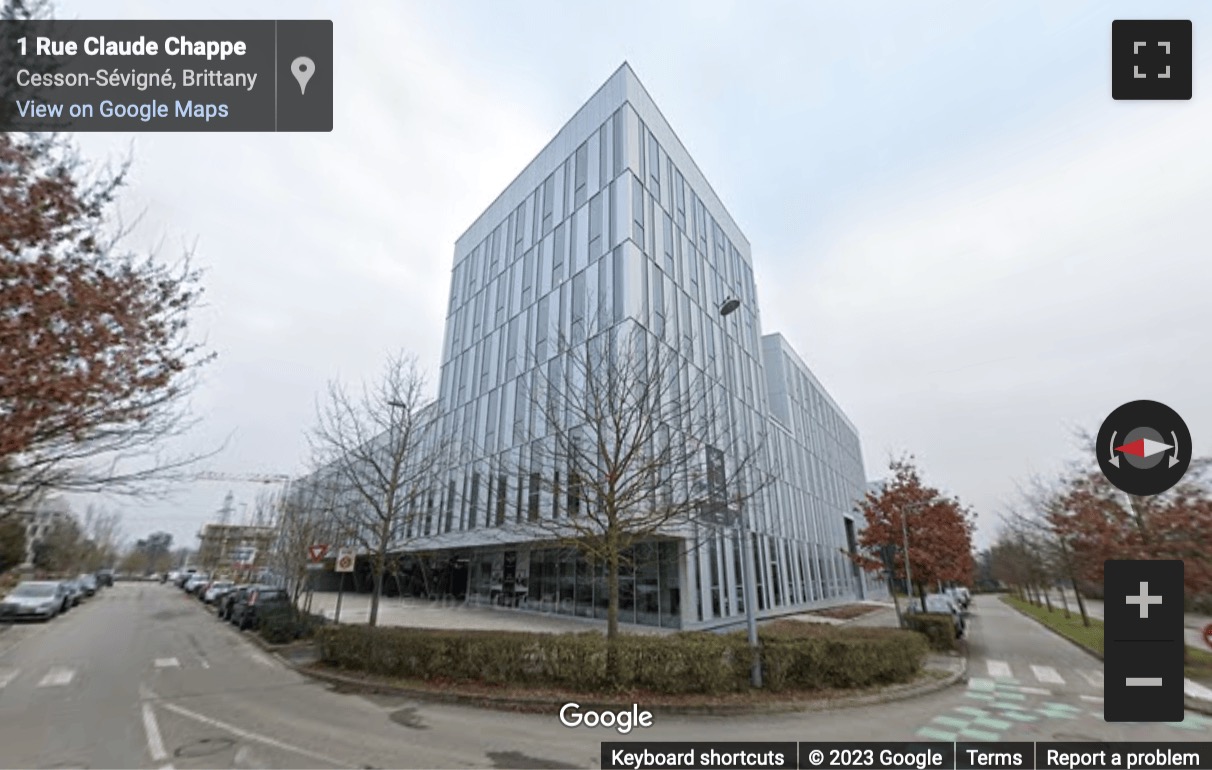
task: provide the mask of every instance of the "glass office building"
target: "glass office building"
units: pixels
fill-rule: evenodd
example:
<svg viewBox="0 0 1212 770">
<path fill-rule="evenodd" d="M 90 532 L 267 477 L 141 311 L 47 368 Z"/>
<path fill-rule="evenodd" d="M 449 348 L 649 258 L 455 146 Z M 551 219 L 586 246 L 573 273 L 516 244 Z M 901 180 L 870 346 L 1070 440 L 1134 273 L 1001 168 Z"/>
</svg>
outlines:
<svg viewBox="0 0 1212 770">
<path fill-rule="evenodd" d="M 407 563 L 442 575 L 423 590 L 460 596 L 469 602 L 604 618 L 606 585 L 602 567 L 541 537 L 525 522 L 559 516 L 561 505 L 533 448 L 544 430 L 528 397 L 566 349 L 556 340 L 584 345 L 587 335 L 618 329 L 640 330 L 647 346 L 677 357 L 679 374 L 669 382 L 673 398 L 692 381 L 710 382 L 720 445 L 761 445 L 760 466 L 776 479 L 745 505 L 753 532 L 758 612 L 766 616 L 864 597 L 865 579 L 845 555 L 855 547 L 855 504 L 866 488 L 858 432 L 781 335 L 762 333 L 749 242 L 628 65 L 615 72 L 456 242 L 435 418 L 457 453 L 401 539 L 400 551 L 413 555 Z M 622 621 L 681 628 L 717 627 L 744 619 L 741 554 L 733 531 L 686 523 L 636 547 L 621 577 L 620 604 Z M 727 299 L 739 300 L 739 309 L 723 317 L 719 310 Z"/>
</svg>

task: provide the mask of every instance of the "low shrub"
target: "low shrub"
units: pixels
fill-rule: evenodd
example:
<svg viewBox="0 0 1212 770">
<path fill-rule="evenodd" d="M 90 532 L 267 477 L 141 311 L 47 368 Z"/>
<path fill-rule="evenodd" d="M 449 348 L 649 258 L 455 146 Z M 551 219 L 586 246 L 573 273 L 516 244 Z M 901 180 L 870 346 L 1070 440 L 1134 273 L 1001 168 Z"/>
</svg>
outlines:
<svg viewBox="0 0 1212 770">
<path fill-rule="evenodd" d="M 931 649 L 939 651 L 950 651 L 956 649 L 956 634 L 955 621 L 951 615 L 938 613 L 915 613 L 906 615 L 906 624 L 908 629 L 924 635 Z"/>
<path fill-rule="evenodd" d="M 560 634 L 484 631 L 458 631 L 345 625 L 322 628 L 317 634 L 321 660 L 336 667 L 400 679 L 475 682 L 514 687 L 549 687 L 579 691 L 636 690 L 674 694 L 714 694 L 748 690 L 751 653 L 744 633 L 683 632 L 667 636 L 625 634 L 616 640 L 619 679 L 611 683 L 606 676 L 607 640 L 600 633 Z M 857 688 L 910 680 L 918 673 L 928 648 L 922 635 L 891 629 L 830 629 L 792 622 L 773 624 L 760 633 L 766 689 L 774 690 Z"/>
</svg>

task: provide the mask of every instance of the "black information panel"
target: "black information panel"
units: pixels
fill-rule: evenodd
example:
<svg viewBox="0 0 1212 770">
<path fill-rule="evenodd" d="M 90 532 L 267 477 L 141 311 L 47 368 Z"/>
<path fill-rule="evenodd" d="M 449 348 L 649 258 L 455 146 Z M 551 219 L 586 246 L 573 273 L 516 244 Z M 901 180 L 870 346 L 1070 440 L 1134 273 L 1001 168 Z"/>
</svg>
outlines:
<svg viewBox="0 0 1212 770">
<path fill-rule="evenodd" d="M 0 21 L 0 131 L 110 131 L 325 132 L 333 130 L 333 24 L 327 20 L 269 21 L 44 21 Z"/>
<path fill-rule="evenodd" d="M 1109 722 L 1181 722 L 1184 714 L 1184 573 L 1182 560 L 1109 560 L 1104 563 L 1105 618 L 1104 637 L 1104 719 Z"/>
<path fill-rule="evenodd" d="M 1212 770 L 1212 742 L 799 742 L 681 742 L 621 741 L 601 743 L 601 768 L 608 769 L 649 770 L 679 768 L 702 770 L 721 768 L 802 768 L 806 770 L 967 770 L 971 768 L 1030 770 L 1163 770 L 1170 768 L 1192 768 L 1196 770 Z"/>
</svg>

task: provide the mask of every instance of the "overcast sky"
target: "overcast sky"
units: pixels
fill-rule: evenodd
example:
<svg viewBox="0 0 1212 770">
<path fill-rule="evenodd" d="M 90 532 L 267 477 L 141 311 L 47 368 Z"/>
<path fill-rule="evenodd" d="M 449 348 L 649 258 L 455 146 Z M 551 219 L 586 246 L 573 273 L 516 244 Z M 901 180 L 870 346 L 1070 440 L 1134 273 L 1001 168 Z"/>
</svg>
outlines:
<svg viewBox="0 0 1212 770">
<path fill-rule="evenodd" d="M 415 351 L 436 384 L 454 241 L 624 59 L 630 63 L 752 244 L 764 332 L 782 331 L 859 428 L 869 478 L 881 477 L 891 454 L 915 453 L 929 482 L 957 495 L 979 513 L 978 544 L 988 544 L 1019 483 L 1089 452 L 1073 439 L 1124 401 L 1160 399 L 1185 416 L 1199 454 L 1211 454 L 1212 204 L 1212 6 L 1197 3 L 993 2 L 530 2 L 186 3 L 70 1 L 60 3 L 60 18 L 322 18 L 335 20 L 335 120 L 331 134 L 81 134 L 79 143 L 96 158 L 134 150 L 135 170 L 122 210 L 145 215 L 132 246 L 160 243 L 166 257 L 191 244 L 206 274 L 207 305 L 196 326 L 218 355 L 193 403 L 203 421 L 187 443 L 200 451 L 231 440 L 209 468 L 238 473 L 300 473 L 309 459 L 305 433 L 326 380 L 372 378 L 391 349 Z M 1110 97 L 1110 29 L 1114 18 L 1193 18 L 1195 43 L 1194 98 L 1188 102 L 1115 102 Z M 129 536 L 163 528 L 188 545 L 230 488 L 251 507 L 257 485 L 200 482 L 167 503 L 123 506 Z"/>
</svg>

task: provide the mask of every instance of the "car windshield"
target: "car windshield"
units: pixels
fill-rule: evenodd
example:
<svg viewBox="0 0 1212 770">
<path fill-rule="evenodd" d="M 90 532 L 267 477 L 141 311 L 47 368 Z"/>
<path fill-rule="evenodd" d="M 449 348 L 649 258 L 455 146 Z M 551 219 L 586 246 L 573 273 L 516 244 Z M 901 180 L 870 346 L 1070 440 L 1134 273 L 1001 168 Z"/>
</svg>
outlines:
<svg viewBox="0 0 1212 770">
<path fill-rule="evenodd" d="M 20 584 L 12 591 L 11 596 L 16 597 L 40 598 L 53 596 L 54 592 L 54 586 L 49 584 Z"/>
</svg>

